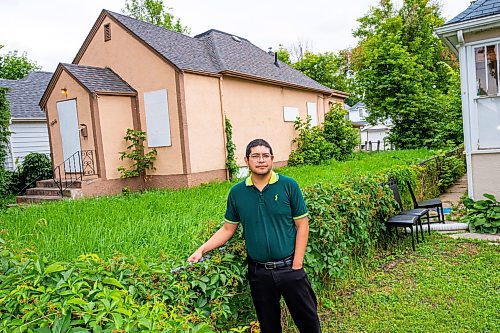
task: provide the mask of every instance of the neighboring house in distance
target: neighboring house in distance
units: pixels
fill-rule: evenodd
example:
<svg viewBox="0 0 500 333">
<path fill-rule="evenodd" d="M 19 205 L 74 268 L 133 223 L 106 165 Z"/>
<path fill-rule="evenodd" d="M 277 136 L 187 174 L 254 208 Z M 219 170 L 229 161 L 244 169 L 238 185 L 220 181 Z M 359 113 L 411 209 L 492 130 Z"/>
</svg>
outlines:
<svg viewBox="0 0 500 333">
<path fill-rule="evenodd" d="M 103 9 L 72 64 L 60 64 L 39 104 L 48 115 L 54 166 L 61 165 L 64 160 L 78 152 L 95 152 L 86 156 L 94 156 L 97 178 L 82 182 L 84 196 L 117 193 L 125 186 L 136 187 L 186 187 L 217 179 L 227 179 L 224 117 L 230 118 L 238 165 L 243 166 L 246 143 L 255 138 L 266 138 L 273 146 L 276 166 L 285 165 L 292 148 L 291 141 L 295 137 L 294 122 L 298 115 L 303 119 L 310 114 L 313 125 L 322 122 L 331 102 L 344 102 L 347 94 L 326 87 L 277 60 L 275 56 L 257 47 L 245 39 L 221 31 L 213 30 L 191 37 Z M 147 135 L 146 150 L 155 147 L 158 153 L 154 171 L 149 172 L 147 183 L 140 179 L 121 179 L 117 168 L 128 162 L 119 160 L 119 152 L 126 149 L 124 138 L 127 128 L 146 131 Z"/>
<path fill-rule="evenodd" d="M 29 74 L 25 77 L 19 80 L 12 80 L 0 79 L 0 87 L 8 88 L 7 97 L 9 104 L 11 119 L 9 130 L 11 133 L 7 147 L 7 154 L 5 164 L 7 170 L 14 170 L 17 164 L 21 163 L 25 156 L 32 152 L 42 153 L 50 156 L 50 148 L 48 136 L 47 123 L 46 115 L 38 105 L 39 101 L 47 86 L 53 73 L 37 71 Z"/>
<path fill-rule="evenodd" d="M 468 196 L 476 200 L 483 199 L 483 193 L 490 193 L 500 199 L 500 97 L 499 74 L 500 48 L 500 0 L 479 0 L 471 3 L 468 8 L 436 30 L 437 34 L 454 53 L 458 55 L 460 63 L 463 120 L 464 126 L 464 142 L 467 165 L 468 189 Z"/>
<path fill-rule="evenodd" d="M 348 118 L 352 122 L 354 127 L 359 128 L 361 140 L 361 149 L 368 150 L 384 150 L 389 148 L 389 143 L 386 141 L 391 129 L 384 123 L 374 125 L 370 125 L 365 119 L 368 115 L 368 110 L 364 102 L 359 102 L 348 109 Z"/>
</svg>

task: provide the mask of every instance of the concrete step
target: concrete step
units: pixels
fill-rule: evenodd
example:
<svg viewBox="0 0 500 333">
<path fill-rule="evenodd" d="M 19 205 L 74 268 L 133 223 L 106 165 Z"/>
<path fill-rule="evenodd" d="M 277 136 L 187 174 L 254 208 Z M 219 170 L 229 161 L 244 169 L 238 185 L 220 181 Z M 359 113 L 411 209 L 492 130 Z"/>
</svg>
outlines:
<svg viewBox="0 0 500 333">
<path fill-rule="evenodd" d="M 36 183 L 36 187 L 41 188 L 59 188 L 53 179 L 46 179 L 48 180 L 44 180 L 38 181 Z M 63 179 L 62 183 L 63 187 L 76 188 L 81 188 L 81 182 L 80 180 L 70 181 L 71 180 L 64 181 Z"/>
<path fill-rule="evenodd" d="M 60 192 L 59 188 L 55 187 L 34 187 L 36 188 L 31 188 L 26 190 L 26 195 L 32 195 L 51 196 L 60 196 Z M 63 192 L 64 196 L 68 196 L 71 192 L 68 190 L 64 190 Z"/>
<path fill-rule="evenodd" d="M 39 203 L 43 202 L 60 200 L 63 199 L 59 196 L 52 196 L 32 195 L 27 195 L 23 196 L 17 196 L 15 201 L 19 204 Z"/>
</svg>

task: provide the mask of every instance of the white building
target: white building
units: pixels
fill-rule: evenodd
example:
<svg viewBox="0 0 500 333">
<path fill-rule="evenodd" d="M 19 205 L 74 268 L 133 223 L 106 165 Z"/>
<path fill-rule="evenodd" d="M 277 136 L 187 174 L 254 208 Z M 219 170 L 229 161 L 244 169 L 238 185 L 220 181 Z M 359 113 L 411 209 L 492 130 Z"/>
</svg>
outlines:
<svg viewBox="0 0 500 333">
<path fill-rule="evenodd" d="M 50 156 L 50 151 L 46 115 L 38 105 L 39 101 L 49 82 L 53 73 L 45 72 L 32 72 L 22 79 L 18 80 L 12 80 L 0 79 L 0 87 L 7 88 L 7 98 L 9 105 L 11 116 L 11 122 L 9 128 L 11 133 L 7 147 L 7 154 L 5 162 L 5 166 L 7 170 L 14 170 L 17 165 L 22 162 L 25 156 L 32 152 L 44 153 Z"/>
<path fill-rule="evenodd" d="M 451 51 L 458 55 L 460 63 L 460 69 L 462 100 L 462 107 L 464 130 L 464 142 L 467 165 L 468 189 L 469 197 L 476 200 L 484 199 L 483 194 L 488 193 L 500 198 L 500 87 L 499 83 L 500 43 L 500 0 L 479 0 L 471 3 L 468 8 L 441 27 L 435 30 Z"/>
<path fill-rule="evenodd" d="M 372 125 L 365 120 L 368 115 L 368 111 L 366 106 L 363 102 L 359 102 L 348 109 L 348 117 L 354 125 L 352 126 L 359 128 L 361 141 L 361 149 L 370 151 L 375 150 L 384 150 L 389 149 L 390 146 L 387 138 L 390 130 L 390 122 L 383 123 Z"/>
</svg>

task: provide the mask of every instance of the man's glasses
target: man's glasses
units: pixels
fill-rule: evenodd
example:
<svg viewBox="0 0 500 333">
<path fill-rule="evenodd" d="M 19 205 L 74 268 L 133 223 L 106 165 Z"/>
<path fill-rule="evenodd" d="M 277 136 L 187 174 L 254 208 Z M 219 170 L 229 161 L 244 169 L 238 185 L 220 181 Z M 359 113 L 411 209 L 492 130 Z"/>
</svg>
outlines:
<svg viewBox="0 0 500 333">
<path fill-rule="evenodd" d="M 261 159 L 265 161 L 271 159 L 272 155 L 270 154 L 266 154 L 267 153 L 263 154 L 252 154 L 248 157 L 254 161 L 257 161 Z"/>
</svg>

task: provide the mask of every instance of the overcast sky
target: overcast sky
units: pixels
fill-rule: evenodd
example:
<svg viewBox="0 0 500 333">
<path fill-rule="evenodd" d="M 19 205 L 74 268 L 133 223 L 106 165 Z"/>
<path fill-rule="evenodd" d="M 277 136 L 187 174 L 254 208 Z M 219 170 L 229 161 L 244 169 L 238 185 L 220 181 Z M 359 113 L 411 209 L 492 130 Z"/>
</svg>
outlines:
<svg viewBox="0 0 500 333">
<path fill-rule="evenodd" d="M 351 31 L 357 27 L 357 19 L 367 13 L 370 7 L 377 4 L 378 0 L 310 0 L 306 1 L 286 0 L 169 0 L 165 4 L 171 7 L 174 15 L 180 18 L 183 24 L 190 27 L 192 36 L 213 28 L 243 37 L 264 50 L 270 47 L 277 48 L 280 43 L 288 47 L 300 41 L 308 43 L 313 52 L 336 51 L 355 46 L 356 42 Z M 106 9 L 120 13 L 126 0 L 0 0 L 0 44 L 5 46 L 0 52 L 15 50 L 26 52 L 29 58 L 35 61 L 46 71 L 54 71 L 59 62 L 71 63 L 102 9 Z M 448 20 L 452 18 L 468 7 L 470 0 L 441 0 L 443 16 Z"/>
</svg>

